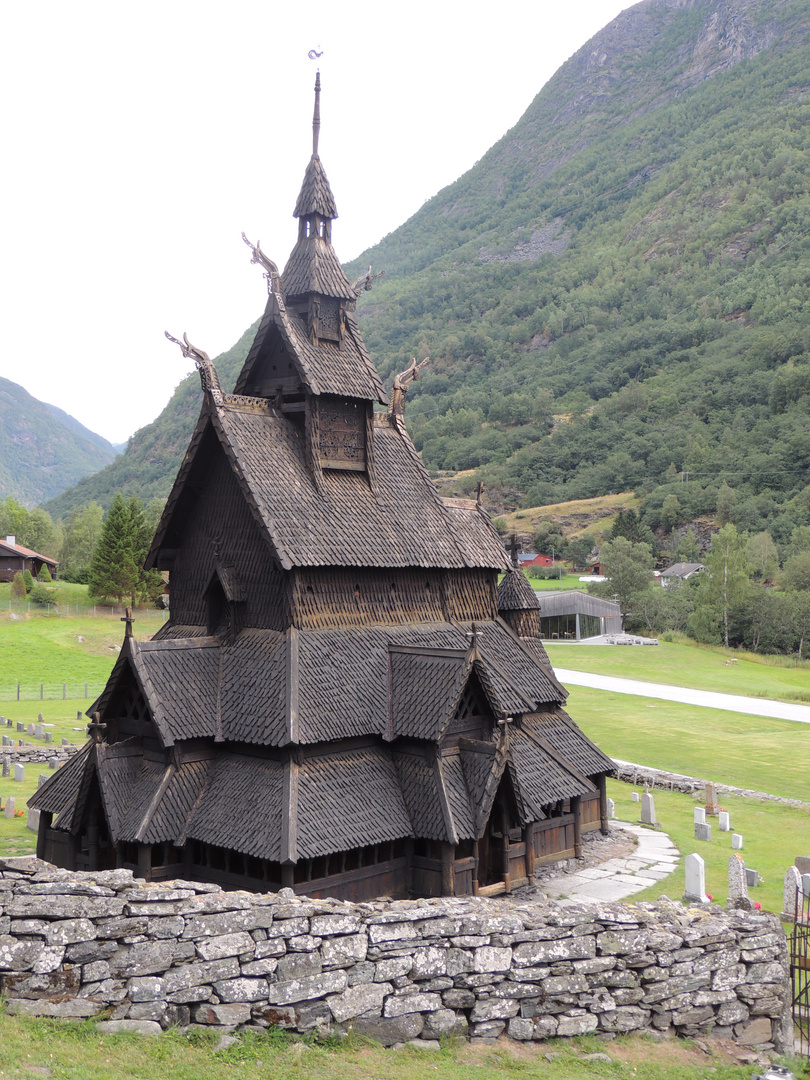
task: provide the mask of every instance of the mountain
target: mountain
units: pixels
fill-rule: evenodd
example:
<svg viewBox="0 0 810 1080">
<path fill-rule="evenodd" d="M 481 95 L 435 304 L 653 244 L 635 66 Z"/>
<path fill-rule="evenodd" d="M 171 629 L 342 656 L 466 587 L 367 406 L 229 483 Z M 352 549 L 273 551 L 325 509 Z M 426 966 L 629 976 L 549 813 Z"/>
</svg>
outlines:
<svg viewBox="0 0 810 1080">
<path fill-rule="evenodd" d="M 100 436 L 90 431 L 63 410 L 38 400 L 17 384 L 0 377 L 0 498 L 10 495 L 23 505 L 33 506 L 75 484 L 80 478 L 97 470 L 113 460 L 116 452 L 112 445 Z"/>
<path fill-rule="evenodd" d="M 646 0 L 621 14 L 558 70 L 516 125 L 466 174 L 432 199 L 406 223 L 346 268 L 350 279 L 371 263 L 387 274 L 358 305 L 368 349 L 388 381 L 415 356 L 432 360 L 408 393 L 407 423 L 429 469 L 453 471 L 445 489 L 465 493 L 483 478 L 489 505 L 499 510 L 631 489 L 644 496 L 642 515 L 652 527 L 715 511 L 720 491 L 733 520 L 747 529 L 771 528 L 779 541 L 810 520 L 810 302 L 810 160 L 808 156 L 810 0 Z M 156 423 L 134 437 L 122 462 L 82 485 L 88 497 L 105 500 L 99 484 L 126 481 L 157 493 L 167 491 L 196 413 L 190 384 Z M 218 362 L 226 386 L 244 353 L 245 338 Z M 52 506 L 66 506 L 72 492 Z"/>
</svg>

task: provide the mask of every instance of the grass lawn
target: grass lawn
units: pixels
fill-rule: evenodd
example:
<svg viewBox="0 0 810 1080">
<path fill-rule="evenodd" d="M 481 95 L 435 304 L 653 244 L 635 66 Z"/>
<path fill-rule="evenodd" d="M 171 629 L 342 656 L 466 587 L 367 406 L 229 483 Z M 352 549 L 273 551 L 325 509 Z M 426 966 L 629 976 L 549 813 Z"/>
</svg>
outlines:
<svg viewBox="0 0 810 1080">
<path fill-rule="evenodd" d="M 638 763 L 785 797 L 810 801 L 810 730 L 803 724 L 578 687 L 572 687 L 566 708 L 575 721 L 609 755 Z"/>
<path fill-rule="evenodd" d="M 590 646 L 549 643 L 551 664 L 562 668 L 714 691 L 788 701 L 810 701 L 810 661 L 799 661 L 781 657 L 768 657 L 718 648 L 709 648 L 690 643 L 660 641 L 659 645 L 642 647 L 599 645 Z M 733 665 L 725 662 L 732 658 L 737 661 Z"/>
<path fill-rule="evenodd" d="M 94 684 L 97 693 L 106 680 L 118 654 L 124 634 L 121 616 L 100 607 L 96 615 L 84 611 L 78 614 L 62 615 L 36 608 L 24 613 L 3 606 L 0 597 L 0 712 L 8 702 L 16 701 L 16 686 L 18 682 L 32 694 L 38 694 L 39 683 L 46 684 L 45 696 L 61 696 L 61 683 L 69 683 L 68 693 L 83 693 L 83 682 Z M 150 638 L 165 621 L 167 614 L 150 607 L 136 610 L 133 631 L 138 639 Z M 73 586 L 86 592 L 86 586 Z"/>
<path fill-rule="evenodd" d="M 266 1034 L 245 1033 L 226 1049 L 215 1051 L 219 1035 L 200 1031 L 186 1036 L 174 1030 L 149 1039 L 130 1034 L 100 1035 L 92 1022 L 70 1024 L 0 1016 L 0 1076 L 30 1080 L 35 1074 L 77 1080 L 140 1080 L 147 1075 L 152 1080 L 331 1080 L 468 1080 L 472 1077 L 490 1080 L 524 1077 L 528 1080 L 619 1080 L 707 1080 L 749 1080 L 752 1067 L 733 1063 L 725 1053 L 709 1044 L 708 1053 L 689 1040 L 668 1040 L 662 1044 L 641 1036 L 627 1036 L 605 1043 L 591 1036 L 532 1044 L 505 1043 L 487 1048 L 451 1041 L 439 1050 L 388 1049 L 354 1037 L 340 1044 L 335 1037 L 324 1043 L 290 1038 L 277 1031 Z M 611 1061 L 587 1061 L 582 1055 L 596 1052 L 609 1055 Z M 783 1059 L 798 1078 L 802 1073 L 802 1061 Z M 544 1055 L 553 1050 L 551 1062 Z"/>
<path fill-rule="evenodd" d="M 797 855 L 806 854 L 810 835 L 810 811 L 789 807 L 777 803 L 720 795 L 720 804 L 730 815 L 732 829 L 744 837 L 744 848 L 740 853 L 748 867 L 756 869 L 764 880 L 761 885 L 748 889 L 752 902 L 759 902 L 765 910 L 781 913 L 784 873 Z M 728 879 L 728 861 L 732 854 L 730 833 L 720 832 L 716 816 L 706 818 L 712 826 L 712 841 L 706 842 L 694 840 L 694 806 L 703 805 L 703 798 L 655 789 L 653 793 L 657 820 L 684 856 L 696 851 L 704 859 L 706 889 L 718 904 L 725 905 Z M 637 823 L 640 819 L 640 803 L 631 802 L 631 792 L 644 790 L 618 781 L 608 781 L 608 795 L 615 800 L 617 819 Z M 673 899 L 680 899 L 684 890 L 683 861 L 670 876 L 644 892 L 633 896 L 630 900 L 656 900 L 662 893 Z"/>
<path fill-rule="evenodd" d="M 564 573 L 561 578 L 548 579 L 530 578 L 528 579 L 531 586 L 534 590 L 541 591 L 553 591 L 574 590 L 578 589 L 583 591 L 587 591 L 587 584 L 579 581 L 579 573 Z"/>
</svg>

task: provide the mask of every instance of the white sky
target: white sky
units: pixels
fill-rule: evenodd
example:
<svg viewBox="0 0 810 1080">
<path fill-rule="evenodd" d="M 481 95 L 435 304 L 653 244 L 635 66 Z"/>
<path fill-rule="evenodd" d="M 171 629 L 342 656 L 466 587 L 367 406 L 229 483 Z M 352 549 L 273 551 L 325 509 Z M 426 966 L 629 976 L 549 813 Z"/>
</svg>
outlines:
<svg viewBox="0 0 810 1080">
<path fill-rule="evenodd" d="M 127 5 L 105 0 L 43 0 L 3 5 L 0 75 L 2 150 L 0 373 L 116 443 L 155 418 L 191 365 L 162 332 L 188 338 L 213 356 L 230 347 L 263 310 L 267 288 L 240 237 L 242 230 L 282 267 L 297 235 L 292 211 L 311 149 L 312 88 L 318 64 L 323 78 L 320 151 L 340 212 L 332 237 L 340 259 L 348 261 L 409 218 L 428 198 L 469 169 L 520 117 L 545 82 L 571 54 L 630 3 L 626 0 L 515 0 L 502 6 L 449 0 L 417 1 L 392 7 L 378 2 L 153 0 Z M 317 64 L 306 57 L 312 47 L 325 51 Z"/>
</svg>

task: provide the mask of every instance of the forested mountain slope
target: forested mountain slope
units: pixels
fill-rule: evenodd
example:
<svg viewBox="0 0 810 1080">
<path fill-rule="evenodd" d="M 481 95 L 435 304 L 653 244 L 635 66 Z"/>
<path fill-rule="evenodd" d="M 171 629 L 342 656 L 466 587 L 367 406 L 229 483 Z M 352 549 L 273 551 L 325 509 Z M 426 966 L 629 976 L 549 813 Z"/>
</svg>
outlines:
<svg viewBox="0 0 810 1080">
<path fill-rule="evenodd" d="M 362 329 L 371 353 L 387 380 L 415 355 L 432 357 L 422 379 L 411 387 L 405 418 L 429 468 L 480 471 L 459 479 L 458 488 L 484 477 L 492 505 L 536 504 L 630 489 L 646 493 L 646 519 L 655 527 L 665 495 L 675 493 L 682 518 L 714 509 L 720 485 L 744 527 L 784 529 L 810 520 L 810 301 L 809 0 L 645 0 L 616 19 L 556 72 L 518 123 L 477 165 L 347 269 L 350 278 L 370 263 L 387 274 L 360 303 Z M 83 485 L 81 500 L 106 499 L 99 485 L 113 483 L 146 496 L 167 492 L 196 413 L 196 380 L 182 386 L 158 422 L 135 436 L 121 463 Z M 227 386 L 247 343 L 245 338 L 218 362 Z M 58 513 L 81 488 L 51 505 Z"/>
<path fill-rule="evenodd" d="M 33 506 L 75 484 L 78 479 L 101 468 L 115 457 L 114 447 L 100 436 L 90 431 L 67 413 L 32 396 L 21 386 L 5 378 L 0 378 L 0 499 L 10 495 L 24 506 Z"/>
</svg>

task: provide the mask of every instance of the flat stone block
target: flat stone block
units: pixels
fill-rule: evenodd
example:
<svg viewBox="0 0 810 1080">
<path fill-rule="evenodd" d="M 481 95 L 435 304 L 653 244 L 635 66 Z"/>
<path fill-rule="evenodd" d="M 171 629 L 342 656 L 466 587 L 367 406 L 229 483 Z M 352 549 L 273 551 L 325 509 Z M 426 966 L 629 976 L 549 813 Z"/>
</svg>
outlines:
<svg viewBox="0 0 810 1080">
<path fill-rule="evenodd" d="M 732 850 L 743 850 L 743 837 L 741 834 L 733 833 L 732 832 L 731 843 Z"/>
</svg>

